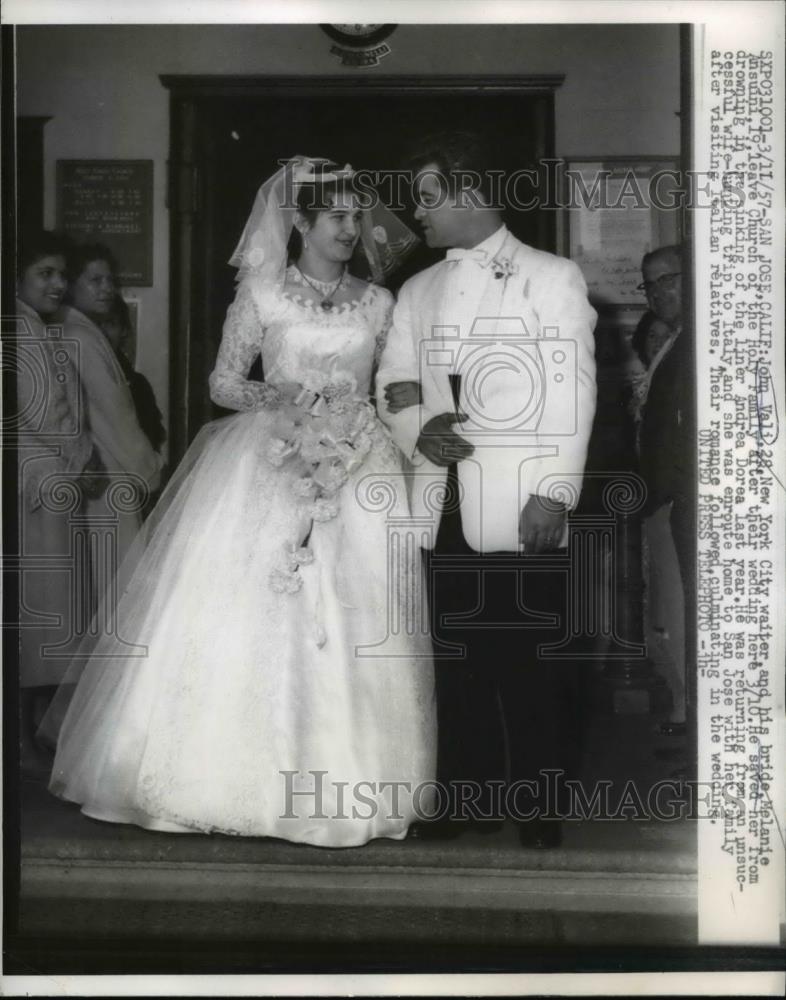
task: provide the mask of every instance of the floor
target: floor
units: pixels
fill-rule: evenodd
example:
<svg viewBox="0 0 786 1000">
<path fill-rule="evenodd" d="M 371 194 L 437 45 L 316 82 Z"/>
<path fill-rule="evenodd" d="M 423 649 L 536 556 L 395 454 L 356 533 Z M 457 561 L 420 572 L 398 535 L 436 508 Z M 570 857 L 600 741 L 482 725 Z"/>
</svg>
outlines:
<svg viewBox="0 0 786 1000">
<path fill-rule="evenodd" d="M 43 780 L 24 780 L 21 786 L 22 809 L 20 934 L 11 960 L 40 971 L 259 971 L 262 967 L 333 970 L 335 963 L 365 961 L 375 968 L 444 961 L 450 969 L 463 961 L 507 963 L 572 947 L 590 948 L 588 961 L 616 946 L 677 947 L 695 943 L 696 830 L 690 818 L 568 821 L 562 847 L 543 851 L 521 848 L 512 824 L 493 834 L 468 833 L 449 842 L 375 841 L 361 848 L 329 850 L 269 839 L 156 833 L 87 819 L 73 806 L 50 797 Z M 589 734 L 583 779 L 586 795 L 601 779 L 611 783 L 610 801 L 617 805 L 627 786 L 628 813 L 680 765 L 680 741 L 657 734 L 657 720 L 648 715 L 597 716 Z M 661 806 L 679 806 L 672 791 L 662 797 Z M 659 760 L 654 751 L 665 750 L 671 759 Z"/>
<path fill-rule="evenodd" d="M 59 856 L 83 856 L 166 857 L 192 860 L 218 853 L 242 860 L 269 851 L 286 860 L 297 859 L 334 864 L 351 864 L 357 861 L 381 863 L 388 857 L 394 863 L 417 863 L 420 858 L 431 860 L 435 854 L 494 864 L 521 852 L 512 823 L 495 834 L 466 833 L 456 840 L 436 843 L 375 841 L 363 847 L 333 851 L 274 840 L 155 833 L 131 827 L 98 822 L 82 816 L 78 808 L 50 796 L 43 778 L 22 780 L 22 852 L 31 857 L 54 851 Z M 585 850 L 618 852 L 663 851 L 689 857 L 694 851 L 694 824 L 678 819 L 638 818 L 654 801 L 656 783 L 669 780 L 683 761 L 683 744 L 678 737 L 659 735 L 657 720 L 647 715 L 596 717 L 589 733 L 581 782 L 588 800 L 597 782 L 610 782 L 608 800 L 617 818 L 566 822 L 563 847 L 547 853 L 551 864 L 573 852 Z M 666 786 L 657 801 L 662 815 L 679 814 L 679 798 Z M 670 760 L 658 760 L 656 753 L 665 751 Z"/>
</svg>

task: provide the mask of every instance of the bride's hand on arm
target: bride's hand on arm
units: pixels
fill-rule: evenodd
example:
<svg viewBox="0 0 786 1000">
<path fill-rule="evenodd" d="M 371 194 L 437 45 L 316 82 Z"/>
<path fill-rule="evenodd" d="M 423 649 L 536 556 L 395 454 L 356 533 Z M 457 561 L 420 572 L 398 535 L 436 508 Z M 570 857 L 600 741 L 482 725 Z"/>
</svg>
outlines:
<svg viewBox="0 0 786 1000">
<path fill-rule="evenodd" d="M 422 401 L 422 394 L 420 382 L 414 381 L 399 381 L 389 383 L 384 390 L 385 399 L 389 413 L 396 414 L 409 407 L 420 405 Z"/>
</svg>

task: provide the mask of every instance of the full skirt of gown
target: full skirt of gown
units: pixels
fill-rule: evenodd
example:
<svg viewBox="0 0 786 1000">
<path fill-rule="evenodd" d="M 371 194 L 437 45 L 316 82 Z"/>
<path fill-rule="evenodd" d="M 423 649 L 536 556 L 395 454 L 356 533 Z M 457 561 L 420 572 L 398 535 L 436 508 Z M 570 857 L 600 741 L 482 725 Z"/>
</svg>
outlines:
<svg viewBox="0 0 786 1000">
<path fill-rule="evenodd" d="M 432 662 L 417 537 L 408 524 L 399 457 L 380 424 L 373 430 L 373 450 L 337 495 L 338 516 L 314 522 L 293 492 L 293 470 L 271 464 L 265 455 L 275 414 L 263 409 L 218 420 L 203 429 L 153 518 L 154 526 L 118 606 L 113 633 L 102 636 L 89 657 L 61 727 L 50 789 L 96 818 L 157 829 L 274 837 L 332 847 L 360 845 L 375 837 L 403 838 L 410 823 L 429 808 L 429 787 L 435 776 L 436 728 Z M 275 586 L 277 568 L 287 569 L 287 551 L 307 539 L 314 560 L 297 568 L 300 589 Z"/>
</svg>

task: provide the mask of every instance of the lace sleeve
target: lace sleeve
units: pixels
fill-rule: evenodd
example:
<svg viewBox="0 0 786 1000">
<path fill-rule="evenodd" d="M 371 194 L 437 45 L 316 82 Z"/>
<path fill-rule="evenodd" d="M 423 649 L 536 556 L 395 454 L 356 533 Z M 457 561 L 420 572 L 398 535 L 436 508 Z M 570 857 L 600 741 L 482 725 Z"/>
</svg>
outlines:
<svg viewBox="0 0 786 1000">
<path fill-rule="evenodd" d="M 259 352 L 263 339 L 263 327 L 249 287 L 242 283 L 238 288 L 235 299 L 228 309 L 215 367 L 209 378 L 210 395 L 213 402 L 229 409 L 244 411 L 258 410 L 272 404 L 278 397 L 277 389 L 262 382 L 249 381 L 247 377 L 250 369 Z"/>
<path fill-rule="evenodd" d="M 375 304 L 376 308 L 375 315 L 376 327 L 374 361 L 373 365 L 376 370 L 385 347 L 392 320 L 394 301 L 392 294 L 384 289 L 378 288 Z"/>
</svg>

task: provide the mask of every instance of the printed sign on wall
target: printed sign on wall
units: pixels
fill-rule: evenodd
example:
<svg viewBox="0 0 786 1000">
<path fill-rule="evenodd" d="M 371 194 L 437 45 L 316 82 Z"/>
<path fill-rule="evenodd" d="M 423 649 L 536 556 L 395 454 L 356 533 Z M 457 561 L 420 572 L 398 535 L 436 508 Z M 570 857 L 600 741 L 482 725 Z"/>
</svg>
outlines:
<svg viewBox="0 0 786 1000">
<path fill-rule="evenodd" d="M 153 285 L 153 160 L 57 160 L 57 228 L 80 243 L 99 242 L 108 246 L 115 256 L 118 264 L 120 282 L 125 285 L 146 287 Z"/>
</svg>

